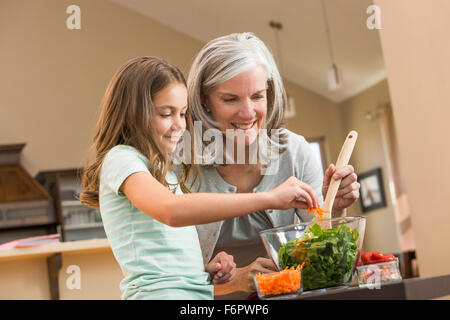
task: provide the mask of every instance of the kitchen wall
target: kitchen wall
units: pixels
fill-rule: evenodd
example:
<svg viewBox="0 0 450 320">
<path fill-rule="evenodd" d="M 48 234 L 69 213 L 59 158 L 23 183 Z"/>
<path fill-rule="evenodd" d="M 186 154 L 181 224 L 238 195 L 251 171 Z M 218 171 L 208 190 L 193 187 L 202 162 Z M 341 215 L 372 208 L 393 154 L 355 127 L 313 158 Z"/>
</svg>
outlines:
<svg viewBox="0 0 450 320">
<path fill-rule="evenodd" d="M 84 156 L 89 148 L 94 126 L 98 116 L 98 109 L 107 84 L 118 67 L 130 58 L 142 55 L 160 56 L 179 67 L 186 75 L 193 58 L 203 44 L 198 41 L 150 19 L 123 8 L 107 0 L 88 1 L 84 0 L 76 1 L 81 8 L 81 30 L 67 30 L 65 9 L 73 2 L 56 0 L 25 1 L 0 0 L 0 39 L 1 43 L 0 60 L 2 71 L 0 75 L 0 87 L 2 91 L 0 98 L 0 144 L 27 142 L 22 154 L 22 163 L 33 176 L 41 170 L 69 168 L 82 166 Z M 293 96 L 297 109 L 297 116 L 287 121 L 288 128 L 307 137 L 327 136 L 326 150 L 329 158 L 336 159 L 346 134 L 339 119 L 340 111 L 335 104 L 316 94 L 286 80 L 287 91 Z"/>
<path fill-rule="evenodd" d="M 66 28 L 66 9 L 74 1 L 54 0 L 25 1 L 0 0 L 0 70 L 0 144 L 27 142 L 22 154 L 22 163 L 33 176 L 40 170 L 69 168 L 82 166 L 84 157 L 90 145 L 101 99 L 114 72 L 128 59 L 141 55 L 161 56 L 187 73 L 193 57 L 201 47 L 203 43 L 105 0 L 80 0 L 75 3 L 81 7 L 81 30 L 70 30 Z"/>
<path fill-rule="evenodd" d="M 336 103 L 330 101 L 320 95 L 314 93 L 295 84 L 288 80 L 284 80 L 285 86 L 287 92 L 293 99 L 296 111 L 295 117 L 286 119 L 286 127 L 292 131 L 302 135 L 307 139 L 311 139 L 325 137 L 325 152 L 327 160 L 335 163 L 347 134 L 344 129 L 341 117 L 341 110 Z"/>
<path fill-rule="evenodd" d="M 389 165 L 379 118 L 374 116 L 372 120 L 367 119 L 366 112 L 376 113 L 380 108 L 390 107 L 390 98 L 387 80 L 383 80 L 355 96 L 337 104 L 285 80 L 285 85 L 288 92 L 294 99 L 296 108 L 296 116 L 286 120 L 286 127 L 293 131 L 303 135 L 307 138 L 325 137 L 325 149 L 328 162 L 336 163 L 342 145 L 348 132 L 355 129 L 358 133 L 358 139 L 349 164 L 354 166 L 356 173 L 360 174 L 375 168 L 381 167 L 387 206 L 364 214 L 359 200 L 348 209 L 348 216 L 365 216 L 367 220 L 367 227 L 362 251 L 377 251 L 398 253 L 403 250 L 402 234 L 399 228 L 398 219 L 395 209 L 395 202 L 390 193 L 390 183 L 392 179 L 389 173 Z"/>
<path fill-rule="evenodd" d="M 383 186 L 385 193 L 387 206 L 363 214 L 361 205 L 359 201 L 348 210 L 348 215 L 364 215 L 367 220 L 367 226 L 364 240 L 363 251 L 377 251 L 398 253 L 402 251 L 401 235 L 395 212 L 395 200 L 390 192 L 390 182 L 393 180 L 389 173 L 389 164 L 387 156 L 386 147 L 383 140 L 382 132 L 382 128 L 380 124 L 381 119 L 376 114 L 382 108 L 390 108 L 390 98 L 387 80 L 384 80 L 355 96 L 341 103 L 339 106 L 341 112 L 342 122 L 346 131 L 355 130 L 358 132 L 358 139 L 351 159 L 351 163 L 358 174 L 380 167 L 382 172 Z M 368 119 L 366 115 L 369 111 L 373 114 L 372 119 Z"/>
<path fill-rule="evenodd" d="M 72 1 L 56 0 L 24 1 L 0 0 L 0 63 L 2 71 L 0 75 L 0 144 L 28 142 L 22 154 L 22 163 L 33 176 L 40 170 L 61 169 L 82 166 L 84 157 L 89 147 L 98 113 L 98 108 L 105 89 L 115 70 L 128 59 L 142 55 L 161 56 L 181 68 L 186 74 L 193 58 L 203 44 L 196 40 L 106 0 L 80 0 L 76 3 L 81 7 L 82 21 L 81 30 L 68 30 L 65 23 L 68 16 L 65 11 Z M 285 120 L 287 128 L 308 138 L 325 137 L 325 150 L 329 161 L 335 163 L 347 133 L 353 129 L 359 131 L 359 137 L 351 162 L 358 173 L 377 167 L 385 168 L 385 158 L 383 154 L 378 126 L 364 118 L 364 112 L 389 101 L 388 87 L 385 81 L 338 105 L 285 79 L 286 89 L 295 101 L 297 117 Z M 398 251 L 398 236 L 394 224 L 392 208 L 388 207 L 367 214 L 366 249 L 394 252 Z M 361 211 L 359 201 L 349 211 L 349 215 L 360 215 Z"/>
<path fill-rule="evenodd" d="M 450 171 L 448 167 L 450 156 L 449 124 L 450 114 L 449 102 L 450 98 L 450 44 L 446 30 L 450 30 L 450 2 L 446 0 L 423 1 L 419 0 L 374 0 L 375 4 L 381 6 L 382 28 L 380 34 L 388 78 L 395 124 L 397 131 L 401 165 L 409 198 L 412 224 L 417 247 L 417 253 L 421 277 L 450 274 L 450 242 L 448 236 L 450 225 L 450 204 L 448 200 L 450 187 Z"/>
</svg>

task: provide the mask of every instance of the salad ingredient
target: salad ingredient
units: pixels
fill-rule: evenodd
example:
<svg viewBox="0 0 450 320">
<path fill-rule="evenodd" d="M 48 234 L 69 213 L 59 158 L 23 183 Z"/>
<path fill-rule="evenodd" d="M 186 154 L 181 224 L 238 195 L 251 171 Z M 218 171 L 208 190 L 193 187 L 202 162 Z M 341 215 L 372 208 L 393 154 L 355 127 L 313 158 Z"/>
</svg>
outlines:
<svg viewBox="0 0 450 320">
<path fill-rule="evenodd" d="M 362 263 L 364 265 L 374 264 L 378 263 L 385 262 L 395 261 L 396 257 L 392 254 L 390 254 L 384 255 L 383 253 L 376 251 L 378 252 L 367 252 L 363 253 L 361 257 Z"/>
<path fill-rule="evenodd" d="M 305 238 L 307 239 L 300 240 L 294 243 L 296 245 L 302 242 L 312 240 L 312 238 Z"/>
<path fill-rule="evenodd" d="M 371 259 L 375 260 L 379 260 L 383 259 L 384 255 L 380 252 L 373 252 L 371 256 Z"/>
<path fill-rule="evenodd" d="M 358 277 L 360 286 L 371 285 L 375 285 L 388 282 L 394 282 L 401 281 L 402 279 L 399 269 L 397 260 L 393 260 L 393 261 L 375 264 L 365 265 L 358 267 Z"/>
<path fill-rule="evenodd" d="M 288 293 L 300 289 L 301 281 L 301 270 L 302 268 L 299 264 L 297 267 L 285 268 L 285 270 L 278 272 L 264 274 L 258 273 L 255 277 L 260 294 L 267 295 L 273 295 L 283 293 Z"/>
<path fill-rule="evenodd" d="M 309 215 L 312 211 L 315 220 L 316 222 L 321 219 L 323 218 L 323 214 L 326 213 L 330 212 L 329 211 L 321 209 L 322 208 L 318 207 L 316 208 L 308 208 L 307 214 Z"/>
<path fill-rule="evenodd" d="M 368 263 L 371 259 L 371 257 L 372 253 L 370 252 L 366 252 L 362 254 L 361 259 L 363 264 L 368 264 Z"/>
<path fill-rule="evenodd" d="M 351 280 L 354 269 L 356 265 L 358 250 L 356 243 L 359 236 L 357 230 L 351 230 L 348 226 L 343 223 L 337 228 L 323 230 L 316 222 L 301 238 L 292 240 L 281 246 L 278 253 L 279 259 L 279 264 L 281 268 L 296 266 L 303 263 L 303 280 L 304 290 L 329 287 L 344 284 Z"/>
</svg>

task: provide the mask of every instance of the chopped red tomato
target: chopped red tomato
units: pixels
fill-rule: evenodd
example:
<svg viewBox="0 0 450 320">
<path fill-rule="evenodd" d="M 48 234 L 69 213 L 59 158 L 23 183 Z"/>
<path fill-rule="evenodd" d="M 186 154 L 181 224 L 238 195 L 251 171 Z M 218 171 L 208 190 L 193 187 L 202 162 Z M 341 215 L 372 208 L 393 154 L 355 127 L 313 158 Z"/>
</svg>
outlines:
<svg viewBox="0 0 450 320">
<path fill-rule="evenodd" d="M 368 252 L 362 254 L 361 259 L 364 264 L 369 264 L 371 260 L 371 257 L 372 253 Z"/>
<path fill-rule="evenodd" d="M 379 263 L 386 262 L 395 261 L 396 257 L 392 254 L 390 254 L 384 255 L 383 253 L 376 251 L 378 252 L 367 252 L 362 254 L 361 259 L 363 264 L 365 265 Z"/>
<path fill-rule="evenodd" d="M 380 252 L 373 252 L 371 256 L 371 259 L 374 260 L 380 260 L 384 259 L 384 255 Z"/>
</svg>

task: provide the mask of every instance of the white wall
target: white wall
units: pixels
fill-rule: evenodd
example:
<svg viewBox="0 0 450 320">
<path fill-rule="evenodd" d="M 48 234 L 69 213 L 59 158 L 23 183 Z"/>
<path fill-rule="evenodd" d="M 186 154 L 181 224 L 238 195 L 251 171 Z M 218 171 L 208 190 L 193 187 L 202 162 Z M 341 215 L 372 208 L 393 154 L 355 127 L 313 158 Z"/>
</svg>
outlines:
<svg viewBox="0 0 450 320">
<path fill-rule="evenodd" d="M 382 14 L 382 27 L 380 34 L 389 83 L 389 88 L 397 131 L 402 170 L 405 180 L 405 186 L 407 190 L 421 276 L 450 274 L 450 242 L 449 238 L 450 222 L 450 172 L 449 168 L 450 150 L 450 131 L 449 127 L 450 111 L 450 43 L 448 33 L 450 29 L 450 2 L 446 0 L 423 1 L 419 0 L 375 0 L 375 4 L 380 6 Z"/>
</svg>

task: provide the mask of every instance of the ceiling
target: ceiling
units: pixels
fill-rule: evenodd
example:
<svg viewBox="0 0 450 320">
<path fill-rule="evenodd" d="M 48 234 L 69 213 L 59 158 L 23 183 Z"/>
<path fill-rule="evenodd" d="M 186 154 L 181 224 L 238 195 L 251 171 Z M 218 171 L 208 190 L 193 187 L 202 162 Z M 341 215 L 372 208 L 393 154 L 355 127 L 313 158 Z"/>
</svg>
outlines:
<svg viewBox="0 0 450 320">
<path fill-rule="evenodd" d="M 333 54 L 343 80 L 343 85 L 338 91 L 329 91 L 327 81 L 327 75 L 331 65 L 331 61 L 327 41 L 321 1 L 317 0 L 229 0 L 225 1 L 211 0 L 112 0 L 113 2 L 130 9 L 188 35 L 205 43 L 219 36 L 235 32 L 251 31 L 261 38 L 271 50 L 276 58 L 283 77 L 332 101 L 338 103 L 355 95 L 384 79 L 386 75 L 378 31 L 366 28 L 366 21 L 369 16 L 366 12 L 368 6 L 372 4 L 372 0 L 324 0 L 329 23 Z M 279 48 L 277 44 L 275 32 L 269 25 L 270 20 L 280 21 L 284 27 L 279 33 Z M 281 50 L 282 65 L 277 54 Z"/>
</svg>

